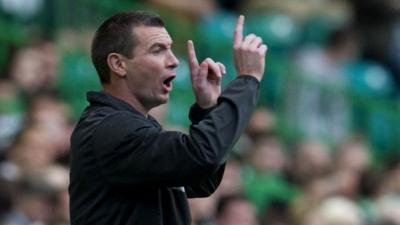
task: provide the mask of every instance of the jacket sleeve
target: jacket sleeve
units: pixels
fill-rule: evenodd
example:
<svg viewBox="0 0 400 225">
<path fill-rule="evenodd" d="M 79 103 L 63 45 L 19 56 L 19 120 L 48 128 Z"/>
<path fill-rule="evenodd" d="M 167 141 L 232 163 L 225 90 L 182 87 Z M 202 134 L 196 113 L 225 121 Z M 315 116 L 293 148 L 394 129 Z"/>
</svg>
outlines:
<svg viewBox="0 0 400 225">
<path fill-rule="evenodd" d="M 193 185 L 185 186 L 185 190 L 187 197 L 192 198 L 207 197 L 214 193 L 217 188 L 222 180 L 225 168 L 225 163 L 221 164 L 213 174 L 197 184 Z M 198 124 L 208 113 L 212 111 L 215 107 L 207 109 L 202 109 L 195 103 L 190 110 L 189 117 L 193 125 Z"/>
<path fill-rule="evenodd" d="M 93 150 L 101 171 L 105 176 L 110 184 L 115 185 L 150 186 L 185 186 L 208 187 L 218 185 L 222 177 L 219 173 L 223 172 L 223 165 L 230 150 L 243 131 L 251 114 L 255 108 L 259 92 L 259 82 L 251 76 L 240 76 L 229 84 L 219 98 L 217 106 L 201 119 L 197 121 L 190 126 L 189 134 L 171 131 L 165 131 L 144 119 L 126 112 L 122 112 L 111 115 L 98 125 L 93 135 Z M 218 183 L 206 179 L 217 173 Z"/>
<path fill-rule="evenodd" d="M 185 191 L 187 195 L 188 198 L 196 198 L 207 197 L 214 193 L 218 187 L 222 180 L 225 169 L 225 162 L 223 165 L 219 166 L 219 168 L 209 177 L 195 185 L 185 186 Z"/>
</svg>

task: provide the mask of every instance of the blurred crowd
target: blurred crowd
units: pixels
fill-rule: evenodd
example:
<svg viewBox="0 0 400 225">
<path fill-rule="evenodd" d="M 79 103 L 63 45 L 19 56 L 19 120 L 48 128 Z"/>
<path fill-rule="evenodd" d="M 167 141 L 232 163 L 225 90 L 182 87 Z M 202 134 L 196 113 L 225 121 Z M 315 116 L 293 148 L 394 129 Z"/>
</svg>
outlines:
<svg viewBox="0 0 400 225">
<path fill-rule="evenodd" d="M 95 27 L 108 15 L 123 10 L 144 9 L 156 11 L 163 17 L 174 40 L 174 49 L 181 62 L 169 104 L 154 109 L 151 113 L 165 128 L 186 131 L 188 123 L 187 112 L 194 99 L 191 90 L 185 45 L 187 39 L 193 38 L 199 57 L 212 57 L 226 65 L 228 72 L 223 81 L 224 85 L 235 77 L 232 61 L 232 35 L 237 15 L 246 14 L 245 33 L 258 33 L 269 47 L 266 65 L 266 75 L 261 85 L 260 105 L 252 117 L 246 130 L 228 160 L 223 181 L 215 194 L 208 198 L 190 200 L 193 225 L 400 225 L 400 117 L 399 111 L 400 69 L 400 0 L 394 0 L 169 0 L 119 0 L 119 4 L 108 1 L 80 0 L 76 2 L 44 0 L 0 0 L 0 28 L 4 30 L 0 36 L 0 142 L 0 225 L 69 225 L 68 191 L 69 173 L 69 137 L 80 113 L 86 105 L 85 91 L 101 89 L 89 56 L 90 41 Z M 78 5 L 86 6 L 79 10 L 58 10 Z M 69 15 L 68 20 L 61 22 L 57 15 Z M 79 13 L 94 16 L 87 21 Z M 19 33 L 12 27 L 19 27 L 25 32 Z M 76 25 L 80 18 L 85 25 Z"/>
</svg>

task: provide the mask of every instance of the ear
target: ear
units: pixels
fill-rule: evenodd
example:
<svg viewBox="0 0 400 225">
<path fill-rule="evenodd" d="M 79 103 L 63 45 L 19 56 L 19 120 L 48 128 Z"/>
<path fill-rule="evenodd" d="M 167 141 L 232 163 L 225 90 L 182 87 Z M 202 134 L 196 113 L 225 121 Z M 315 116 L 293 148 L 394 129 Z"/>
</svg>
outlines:
<svg viewBox="0 0 400 225">
<path fill-rule="evenodd" d="M 117 53 L 110 53 L 107 58 L 107 63 L 109 67 L 110 71 L 114 73 L 120 77 L 125 77 L 127 72 L 126 69 L 126 64 L 124 60 L 123 61 L 123 56 Z"/>
</svg>

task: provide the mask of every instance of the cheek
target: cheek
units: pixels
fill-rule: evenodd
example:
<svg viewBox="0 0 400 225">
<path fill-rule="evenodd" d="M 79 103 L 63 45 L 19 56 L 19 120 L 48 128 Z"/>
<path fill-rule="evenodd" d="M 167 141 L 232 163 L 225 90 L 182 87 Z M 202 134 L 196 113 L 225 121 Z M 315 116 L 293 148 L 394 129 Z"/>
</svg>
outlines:
<svg viewBox="0 0 400 225">
<path fill-rule="evenodd" d="M 139 62 L 133 67 L 131 72 L 132 76 L 129 78 L 131 79 L 130 83 L 140 88 L 148 87 L 157 84 L 157 79 L 161 76 L 163 69 L 160 65 L 160 62 L 155 60 L 144 60 L 140 62 Z"/>
</svg>

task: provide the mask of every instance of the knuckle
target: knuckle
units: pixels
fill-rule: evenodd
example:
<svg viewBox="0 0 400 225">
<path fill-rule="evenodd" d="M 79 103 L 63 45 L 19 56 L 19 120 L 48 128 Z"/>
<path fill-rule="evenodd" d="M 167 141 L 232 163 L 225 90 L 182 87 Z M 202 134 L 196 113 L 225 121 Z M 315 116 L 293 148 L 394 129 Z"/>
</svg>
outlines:
<svg viewBox="0 0 400 225">
<path fill-rule="evenodd" d="M 254 53 L 258 52 L 258 49 L 254 47 L 252 47 L 248 50 L 252 53 Z"/>
<path fill-rule="evenodd" d="M 248 51 L 249 49 L 250 48 L 246 45 L 242 45 L 244 46 L 241 46 L 240 50 L 244 51 Z"/>
</svg>

